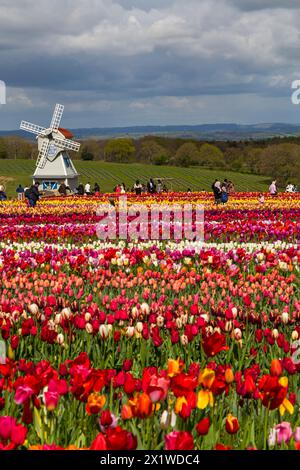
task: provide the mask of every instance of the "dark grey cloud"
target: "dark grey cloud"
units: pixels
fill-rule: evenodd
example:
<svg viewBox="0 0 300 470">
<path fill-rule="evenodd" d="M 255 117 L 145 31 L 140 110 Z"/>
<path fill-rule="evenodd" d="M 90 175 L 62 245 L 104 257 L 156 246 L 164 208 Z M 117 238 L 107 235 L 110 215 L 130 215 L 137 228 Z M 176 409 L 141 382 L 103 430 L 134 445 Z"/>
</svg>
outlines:
<svg viewBox="0 0 300 470">
<path fill-rule="evenodd" d="M 15 127 L 21 118 L 46 119 L 54 102 L 61 101 L 69 107 L 70 113 L 64 118 L 71 127 L 96 125 L 159 124 L 185 122 L 192 123 L 225 120 L 249 121 L 254 114 L 253 103 L 257 106 L 257 121 L 268 120 L 271 108 L 274 121 L 295 120 L 297 115 L 289 100 L 290 86 L 293 79 L 300 78 L 298 67 L 300 51 L 300 26 L 297 15 L 298 1 L 281 2 L 262 0 L 138 0 L 41 0 L 37 3 L 33 0 L 0 0 L 0 78 L 8 84 L 8 103 L 0 108 L 0 127 Z"/>
</svg>

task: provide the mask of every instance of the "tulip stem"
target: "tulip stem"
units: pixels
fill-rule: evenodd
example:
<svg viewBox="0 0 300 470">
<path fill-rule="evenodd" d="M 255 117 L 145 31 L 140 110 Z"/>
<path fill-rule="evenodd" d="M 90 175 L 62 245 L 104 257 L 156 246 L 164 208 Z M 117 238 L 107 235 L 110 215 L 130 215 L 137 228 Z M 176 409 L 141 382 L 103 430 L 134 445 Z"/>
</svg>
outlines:
<svg viewBox="0 0 300 470">
<path fill-rule="evenodd" d="M 268 448 L 268 439 L 267 432 L 268 422 L 269 412 L 269 408 L 266 408 L 265 412 L 264 429 L 264 441 L 263 445 L 264 450 L 267 450 Z"/>
</svg>

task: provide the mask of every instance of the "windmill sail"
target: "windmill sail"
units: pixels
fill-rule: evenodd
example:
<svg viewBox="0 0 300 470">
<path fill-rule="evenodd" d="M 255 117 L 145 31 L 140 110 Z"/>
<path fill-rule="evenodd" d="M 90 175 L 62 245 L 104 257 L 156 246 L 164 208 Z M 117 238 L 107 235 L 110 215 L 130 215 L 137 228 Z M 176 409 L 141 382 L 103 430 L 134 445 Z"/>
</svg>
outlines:
<svg viewBox="0 0 300 470">
<path fill-rule="evenodd" d="M 59 148 L 67 150 L 72 150 L 77 152 L 78 151 L 80 147 L 80 143 L 67 139 L 62 139 L 58 137 L 54 137 L 53 141 Z"/>
<path fill-rule="evenodd" d="M 39 135 L 45 132 L 46 129 L 45 128 L 34 124 L 26 121 L 22 121 L 20 125 L 20 129 L 30 132 L 36 135 Z"/>
<path fill-rule="evenodd" d="M 46 163 L 50 145 L 50 141 L 48 140 L 44 140 L 42 144 L 41 148 L 39 152 L 37 160 L 36 165 L 38 168 L 44 168 Z"/>
<path fill-rule="evenodd" d="M 56 104 L 50 127 L 53 131 L 57 131 L 60 125 L 60 123 L 62 116 L 64 108 L 64 106 L 60 104 Z"/>
</svg>

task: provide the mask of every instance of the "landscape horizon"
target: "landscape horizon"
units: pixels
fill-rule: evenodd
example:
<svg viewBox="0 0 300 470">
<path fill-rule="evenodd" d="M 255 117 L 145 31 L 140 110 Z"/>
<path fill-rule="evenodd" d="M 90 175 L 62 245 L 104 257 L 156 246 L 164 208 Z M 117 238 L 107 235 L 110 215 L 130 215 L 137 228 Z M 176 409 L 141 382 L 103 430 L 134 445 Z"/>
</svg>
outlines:
<svg viewBox="0 0 300 470">
<path fill-rule="evenodd" d="M 268 139 L 278 137 L 300 136 L 300 124 L 275 122 L 271 123 L 260 123 L 248 124 L 226 123 L 215 123 L 188 125 L 149 125 L 113 127 L 94 127 L 70 128 L 70 130 L 78 139 L 116 137 L 120 137 L 129 136 L 133 138 L 140 138 L 148 135 L 161 136 L 171 136 L 181 138 L 191 138 L 201 140 L 257 140 Z M 5 136 L 16 135 L 31 140 L 35 138 L 19 128 L 13 130 L 0 130 L 0 136 Z"/>
</svg>

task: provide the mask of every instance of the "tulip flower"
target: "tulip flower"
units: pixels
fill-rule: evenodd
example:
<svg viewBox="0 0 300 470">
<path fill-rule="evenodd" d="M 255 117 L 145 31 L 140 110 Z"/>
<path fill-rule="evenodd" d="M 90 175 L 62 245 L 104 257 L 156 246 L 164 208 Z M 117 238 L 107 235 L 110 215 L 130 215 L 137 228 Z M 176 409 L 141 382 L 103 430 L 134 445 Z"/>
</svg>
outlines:
<svg viewBox="0 0 300 470">
<path fill-rule="evenodd" d="M 239 424 L 237 418 L 230 414 L 229 414 L 226 419 L 225 424 L 225 428 L 227 433 L 232 434 L 236 434 L 239 428 Z"/>
<path fill-rule="evenodd" d="M 0 419 L 0 450 L 11 450 L 15 449 L 23 444 L 25 440 L 27 433 L 27 429 L 22 425 L 18 424 L 14 417 L 8 416 L 2 416 Z"/>
<path fill-rule="evenodd" d="M 199 435 L 204 435 L 208 434 L 208 433 L 210 426 L 210 421 L 208 417 L 204 418 L 196 424 L 196 430 Z"/>
<path fill-rule="evenodd" d="M 169 434 L 165 436 L 165 449 L 168 450 L 181 450 L 179 451 L 188 450 L 193 450 L 194 448 L 194 443 L 192 435 L 188 432 L 187 432 L 174 431 Z"/>
</svg>

